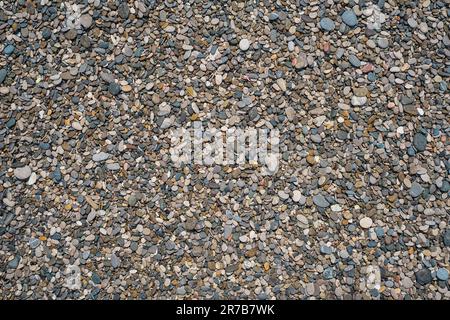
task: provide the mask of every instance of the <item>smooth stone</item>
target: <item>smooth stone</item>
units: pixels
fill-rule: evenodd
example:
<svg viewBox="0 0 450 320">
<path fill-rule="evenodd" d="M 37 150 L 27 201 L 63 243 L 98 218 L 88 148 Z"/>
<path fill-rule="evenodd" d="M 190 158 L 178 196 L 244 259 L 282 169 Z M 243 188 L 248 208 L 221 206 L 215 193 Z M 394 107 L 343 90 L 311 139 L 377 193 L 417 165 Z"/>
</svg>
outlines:
<svg viewBox="0 0 450 320">
<path fill-rule="evenodd" d="M 184 286 L 182 287 L 180 287 L 176 289 L 177 296 L 178 295 L 184 295 L 186 294 L 186 290 Z"/>
<path fill-rule="evenodd" d="M 32 172 L 27 182 L 27 185 L 31 185 L 35 184 L 35 183 L 37 180 L 37 174 L 34 172 Z"/>
<path fill-rule="evenodd" d="M 120 164 L 118 163 L 110 163 L 106 164 L 107 169 L 110 170 L 115 171 L 120 170 Z"/>
<path fill-rule="evenodd" d="M 356 56 L 352 54 L 351 56 L 350 54 L 348 60 L 350 64 L 354 67 L 359 67 L 361 66 L 361 62 Z"/>
<path fill-rule="evenodd" d="M 109 154 L 104 152 L 99 152 L 101 153 L 94 154 L 92 158 L 93 161 L 98 162 L 107 160 L 110 156 Z"/>
<path fill-rule="evenodd" d="M 115 268 L 119 267 L 120 263 L 120 259 L 113 253 L 111 255 L 111 265 L 114 269 Z"/>
<path fill-rule="evenodd" d="M 127 19 L 129 15 L 130 11 L 128 6 L 127 4 L 122 2 L 119 6 L 117 11 L 119 16 L 123 19 Z"/>
<path fill-rule="evenodd" d="M 80 17 L 80 23 L 83 27 L 83 28 L 87 29 L 91 26 L 93 21 L 92 17 L 88 14 L 85 14 Z"/>
<path fill-rule="evenodd" d="M 415 273 L 416 279 L 416 280 L 420 285 L 424 285 L 428 284 L 432 282 L 432 278 L 431 271 L 428 269 L 422 269 Z"/>
<path fill-rule="evenodd" d="M 242 51 L 246 51 L 248 50 L 250 46 L 250 42 L 249 40 L 244 38 L 245 39 L 241 39 L 239 43 L 239 47 Z"/>
<path fill-rule="evenodd" d="M 413 281 L 408 277 L 405 277 L 402 281 L 402 285 L 405 289 L 409 289 L 413 287 L 414 285 Z"/>
<path fill-rule="evenodd" d="M 335 270 L 334 272 L 333 268 L 330 267 L 328 268 L 323 271 L 323 275 L 324 279 L 329 280 L 333 279 L 335 276 Z"/>
<path fill-rule="evenodd" d="M 3 53 L 8 56 L 12 54 L 15 50 L 15 46 L 11 44 L 9 44 L 4 48 Z"/>
<path fill-rule="evenodd" d="M 327 31 L 331 31 L 334 30 L 335 26 L 335 25 L 334 21 L 328 18 L 322 18 L 320 22 L 320 27 L 325 30 Z"/>
<path fill-rule="evenodd" d="M 436 277 L 440 280 L 443 281 L 447 281 L 449 278 L 449 273 L 447 269 L 445 268 L 439 268 L 436 273 Z"/>
<path fill-rule="evenodd" d="M 18 266 L 20 262 L 21 258 L 20 256 L 16 255 L 10 262 L 9 260 L 7 267 L 10 269 L 16 269 Z"/>
<path fill-rule="evenodd" d="M 297 69 L 301 69 L 305 68 L 308 64 L 307 57 L 305 53 L 300 53 L 296 58 L 296 63 L 295 61 L 294 67 Z"/>
<path fill-rule="evenodd" d="M 449 229 L 445 231 L 443 235 L 443 240 L 444 244 L 446 247 L 450 247 L 450 229 Z"/>
<path fill-rule="evenodd" d="M 319 194 L 314 196 L 313 197 L 313 203 L 318 206 L 324 208 L 328 207 L 330 205 L 328 201 L 327 201 L 323 195 Z"/>
<path fill-rule="evenodd" d="M 416 133 L 414 136 L 413 140 L 413 144 L 416 149 L 418 152 L 422 152 L 426 150 L 427 143 L 427 139 L 425 135 L 421 133 Z"/>
<path fill-rule="evenodd" d="M 373 223 L 372 219 L 369 217 L 366 217 L 362 218 L 359 222 L 361 227 L 365 229 L 367 229 L 371 227 Z"/>
<path fill-rule="evenodd" d="M 302 197 L 302 193 L 298 190 L 294 190 L 293 193 L 292 199 L 294 202 L 298 202 L 300 201 Z"/>
<path fill-rule="evenodd" d="M 354 96 L 351 99 L 351 104 L 354 106 L 361 106 L 365 105 L 367 101 L 367 97 L 363 96 L 362 97 Z"/>
<path fill-rule="evenodd" d="M 7 74 L 7 69 L 5 68 L 1 69 L 0 70 L 0 84 L 3 83 L 6 78 Z"/>
<path fill-rule="evenodd" d="M 321 246 L 320 248 L 320 252 L 323 254 L 327 255 L 332 253 L 332 248 L 331 248 L 327 246 Z"/>
<path fill-rule="evenodd" d="M 113 95 L 115 96 L 118 95 L 121 91 L 121 86 L 118 84 L 114 82 L 113 82 L 111 83 L 110 83 L 108 87 L 108 91 Z"/>
<path fill-rule="evenodd" d="M 29 240 L 29 244 L 30 248 L 34 249 L 38 247 L 41 243 L 41 241 L 37 238 L 33 238 Z"/>
<path fill-rule="evenodd" d="M 32 173 L 32 171 L 30 167 L 29 166 L 26 166 L 22 167 L 14 169 L 14 175 L 17 179 L 21 180 L 25 180 L 29 178 Z"/>
<path fill-rule="evenodd" d="M 424 190 L 424 189 L 419 183 L 415 182 L 413 182 L 409 191 L 410 195 L 415 198 L 421 195 Z"/>
<path fill-rule="evenodd" d="M 407 21 L 409 26 L 412 28 L 416 28 L 418 25 L 417 21 L 413 18 L 409 18 Z"/>
<path fill-rule="evenodd" d="M 345 24 L 351 27 L 352 27 L 356 26 L 358 22 L 356 14 L 352 11 L 354 10 L 346 10 L 341 16 L 342 19 Z"/>
<path fill-rule="evenodd" d="M 285 112 L 286 116 L 289 121 L 293 121 L 295 117 L 295 115 L 296 113 L 294 108 L 290 106 L 286 108 Z"/>
<path fill-rule="evenodd" d="M 388 39 L 381 37 L 379 39 L 378 37 L 377 43 L 380 48 L 384 49 L 388 47 L 389 47 L 389 43 Z"/>
</svg>

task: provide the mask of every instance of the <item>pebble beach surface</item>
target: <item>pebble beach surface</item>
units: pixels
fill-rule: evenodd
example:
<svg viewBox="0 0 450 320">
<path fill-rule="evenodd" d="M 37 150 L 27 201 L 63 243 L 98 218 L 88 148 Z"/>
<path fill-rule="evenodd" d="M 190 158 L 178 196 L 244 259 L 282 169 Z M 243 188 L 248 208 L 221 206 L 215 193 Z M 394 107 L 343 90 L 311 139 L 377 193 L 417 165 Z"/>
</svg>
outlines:
<svg viewBox="0 0 450 320">
<path fill-rule="evenodd" d="M 449 1 L 354 1 L 234 1 L 116 0 L 48 1 L 2 0 L 0 8 L 0 299 L 429 299 L 449 299 L 450 241 L 449 78 L 450 74 Z M 170 157 L 171 129 L 190 126 L 195 120 L 207 127 L 265 127 L 279 130 L 279 169 L 272 175 L 263 175 L 259 165 L 173 165 Z"/>
</svg>

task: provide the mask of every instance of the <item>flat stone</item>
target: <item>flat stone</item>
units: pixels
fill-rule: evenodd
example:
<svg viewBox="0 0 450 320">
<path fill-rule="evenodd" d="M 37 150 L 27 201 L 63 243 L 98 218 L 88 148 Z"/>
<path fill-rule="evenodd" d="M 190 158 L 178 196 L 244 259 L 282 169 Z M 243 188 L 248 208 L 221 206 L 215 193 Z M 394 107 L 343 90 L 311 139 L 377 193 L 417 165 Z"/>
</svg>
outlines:
<svg viewBox="0 0 450 320">
<path fill-rule="evenodd" d="M 245 51 L 247 51 L 248 50 L 250 46 L 250 42 L 249 40 L 245 38 L 240 40 L 239 45 L 240 50 Z"/>
<path fill-rule="evenodd" d="M 352 54 L 351 56 L 350 54 L 348 60 L 350 64 L 354 67 L 359 67 L 361 66 L 361 62 L 356 56 Z"/>
<path fill-rule="evenodd" d="M 330 31 L 334 30 L 335 26 L 335 25 L 334 21 L 328 18 L 322 18 L 320 21 L 320 26 L 323 30 Z"/>
<path fill-rule="evenodd" d="M 428 269 L 422 269 L 415 273 L 416 279 L 417 282 L 421 285 L 426 285 L 432 282 L 432 278 L 431 271 Z"/>
<path fill-rule="evenodd" d="M 6 78 L 7 74 L 8 73 L 6 68 L 2 68 L 1 70 L 0 68 L 0 84 L 2 84 Z"/>
<path fill-rule="evenodd" d="M 298 202 L 300 201 L 302 197 L 302 193 L 298 190 L 294 190 L 293 193 L 292 199 L 294 202 Z"/>
<path fill-rule="evenodd" d="M 341 16 L 343 22 L 347 25 L 351 27 L 353 27 L 357 25 L 358 21 L 356 14 L 352 11 L 354 10 L 346 10 Z"/>
<path fill-rule="evenodd" d="M 92 160 L 96 162 L 99 162 L 107 160 L 110 156 L 110 154 L 104 152 L 100 152 L 100 153 L 95 154 L 92 156 Z"/>
<path fill-rule="evenodd" d="M 415 198 L 418 197 L 423 193 L 424 189 L 419 183 L 415 182 L 413 182 L 409 191 L 410 195 Z"/>
<path fill-rule="evenodd" d="M 427 143 L 427 139 L 425 135 L 421 133 L 416 133 L 414 136 L 413 140 L 413 144 L 416 149 L 418 152 L 422 152 L 426 150 Z"/>
<path fill-rule="evenodd" d="M 354 106 L 362 106 L 366 104 L 367 102 L 367 97 L 363 96 L 362 97 L 354 96 L 351 99 L 351 104 Z"/>
<path fill-rule="evenodd" d="M 83 14 L 80 18 L 80 24 L 84 27 L 82 28 L 89 29 L 91 26 L 93 21 L 92 17 L 88 14 Z"/>
<path fill-rule="evenodd" d="M 314 196 L 313 197 L 313 203 L 318 206 L 324 208 L 328 207 L 330 205 L 328 201 L 327 201 L 323 195 L 319 194 Z"/>
<path fill-rule="evenodd" d="M 373 223 L 372 219 L 369 217 L 365 217 L 361 219 L 360 218 L 359 224 L 360 222 L 360 226 L 364 229 L 367 229 L 371 227 Z"/>
<path fill-rule="evenodd" d="M 112 253 L 110 258 L 111 260 L 111 266 L 114 268 L 118 268 L 120 265 L 120 259 L 113 253 Z"/>
<path fill-rule="evenodd" d="M 114 82 L 111 82 L 108 87 L 108 90 L 112 95 L 117 96 L 121 91 L 121 86 L 118 84 Z"/>
<path fill-rule="evenodd" d="M 447 281 L 449 278 L 449 273 L 447 269 L 445 268 L 439 268 L 436 273 L 436 277 L 440 280 L 443 281 Z"/>
<path fill-rule="evenodd" d="M 17 179 L 21 180 L 25 180 L 29 178 L 31 176 L 32 172 L 31 168 L 29 166 L 26 166 L 22 167 L 14 169 L 14 175 Z"/>
</svg>

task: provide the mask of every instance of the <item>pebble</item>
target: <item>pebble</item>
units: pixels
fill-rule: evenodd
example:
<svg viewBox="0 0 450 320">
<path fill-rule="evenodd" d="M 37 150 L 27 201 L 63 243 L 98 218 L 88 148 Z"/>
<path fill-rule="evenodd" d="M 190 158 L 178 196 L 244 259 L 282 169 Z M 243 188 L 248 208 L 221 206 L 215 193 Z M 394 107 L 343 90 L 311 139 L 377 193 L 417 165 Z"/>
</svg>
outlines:
<svg viewBox="0 0 450 320">
<path fill-rule="evenodd" d="M 361 97 L 357 96 L 353 96 L 351 99 L 351 104 L 354 106 L 362 106 L 366 104 L 367 102 L 367 98 L 363 96 Z"/>
<path fill-rule="evenodd" d="M 102 152 L 98 152 L 100 153 L 97 153 L 92 156 L 92 160 L 96 162 L 99 162 L 107 160 L 110 156 L 108 153 Z"/>
<path fill-rule="evenodd" d="M 292 200 L 295 202 L 299 202 L 301 200 L 302 196 L 302 195 L 300 190 L 294 190 L 293 193 Z"/>
<path fill-rule="evenodd" d="M 414 135 L 413 142 L 414 146 L 418 152 L 422 152 L 426 150 L 427 143 L 427 139 L 425 135 L 421 133 L 417 133 Z"/>
<path fill-rule="evenodd" d="M 2 68 L 1 70 L 0 68 L 0 84 L 2 84 L 5 80 L 8 73 L 6 68 Z"/>
<path fill-rule="evenodd" d="M 348 60 L 353 67 L 360 67 L 361 65 L 361 61 L 354 55 L 349 55 L 349 56 Z"/>
<path fill-rule="evenodd" d="M 334 22 L 330 19 L 328 18 L 322 18 L 320 21 L 320 26 L 323 30 L 327 31 L 331 31 L 334 30 L 335 26 Z"/>
<path fill-rule="evenodd" d="M 359 222 L 361 227 L 364 229 L 368 229 L 372 226 L 373 222 L 371 218 L 369 217 L 363 217 Z"/>
<path fill-rule="evenodd" d="M 414 198 L 418 197 L 423 193 L 424 189 L 419 183 L 415 182 L 414 181 L 411 185 L 410 192 L 409 190 L 410 195 Z"/>
<path fill-rule="evenodd" d="M 358 21 L 355 13 L 351 10 L 346 10 L 341 16 L 343 22 L 347 25 L 351 27 L 353 27 L 357 25 L 358 23 Z"/>
<path fill-rule="evenodd" d="M 431 271 L 428 269 L 421 269 L 415 273 L 417 283 L 424 286 L 432 282 L 432 278 Z"/>
<path fill-rule="evenodd" d="M 108 91 L 113 95 L 116 96 L 121 92 L 121 88 L 119 84 L 112 82 L 111 82 L 108 87 Z"/>
<path fill-rule="evenodd" d="M 92 17 L 88 14 L 85 14 L 80 17 L 80 24 L 84 27 L 82 28 L 88 29 L 90 28 L 93 22 L 93 21 Z"/>
<path fill-rule="evenodd" d="M 437 278 L 442 281 L 447 281 L 449 278 L 449 273 L 447 269 L 443 268 L 439 268 L 436 273 Z"/>
<path fill-rule="evenodd" d="M 11 44 L 9 44 L 4 47 L 3 53 L 7 56 L 11 55 L 15 50 L 15 46 Z"/>
<path fill-rule="evenodd" d="M 111 255 L 111 266 L 114 268 L 118 268 L 120 265 L 120 260 L 113 252 Z"/>
<path fill-rule="evenodd" d="M 24 166 L 22 167 L 21 167 L 14 169 L 14 175 L 17 179 L 22 180 L 26 180 L 31 176 L 32 172 L 31 168 L 28 166 Z"/>
<path fill-rule="evenodd" d="M 325 208 L 329 206 L 330 205 L 328 201 L 327 201 L 323 195 L 319 194 L 314 196 L 313 195 L 313 200 L 314 204 L 320 207 Z"/>
<path fill-rule="evenodd" d="M 388 39 L 384 38 L 385 37 L 380 37 L 379 39 L 378 37 L 377 44 L 380 48 L 384 49 L 389 47 L 389 43 Z"/>
<path fill-rule="evenodd" d="M 241 39 L 239 43 L 239 47 L 242 51 L 246 51 L 248 50 L 250 46 L 250 42 L 249 40 L 244 38 L 245 39 Z"/>
</svg>

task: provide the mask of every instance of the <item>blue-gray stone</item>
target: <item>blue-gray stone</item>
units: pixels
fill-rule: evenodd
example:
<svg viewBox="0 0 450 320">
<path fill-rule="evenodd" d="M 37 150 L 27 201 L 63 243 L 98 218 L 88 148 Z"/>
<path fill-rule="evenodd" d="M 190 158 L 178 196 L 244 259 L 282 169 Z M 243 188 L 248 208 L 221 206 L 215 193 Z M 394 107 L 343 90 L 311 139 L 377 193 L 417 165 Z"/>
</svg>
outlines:
<svg viewBox="0 0 450 320">
<path fill-rule="evenodd" d="M 6 46 L 3 51 L 4 54 L 9 56 L 10 55 L 14 52 L 15 48 L 15 46 L 11 44 L 10 44 Z"/>
<path fill-rule="evenodd" d="M 334 30 L 335 26 L 335 24 L 332 19 L 326 18 L 322 18 L 320 22 L 320 27 L 325 30 L 327 31 L 331 31 Z"/>
<path fill-rule="evenodd" d="M 348 59 L 349 63 L 354 67 L 360 67 L 361 65 L 361 61 L 354 55 L 350 55 Z"/>
<path fill-rule="evenodd" d="M 45 27 L 42 32 L 42 37 L 47 40 L 47 39 L 51 38 L 52 32 L 48 27 Z"/>
<path fill-rule="evenodd" d="M 14 127 L 16 123 L 16 119 L 14 118 L 10 118 L 6 123 L 6 127 L 10 129 Z"/>
<path fill-rule="evenodd" d="M 335 276 L 335 270 L 334 272 L 333 268 L 330 267 L 328 268 L 323 271 L 323 275 L 324 279 L 329 280 L 334 278 Z"/>
<path fill-rule="evenodd" d="M 449 273 L 447 269 L 443 268 L 439 268 L 436 273 L 436 275 L 438 279 L 443 281 L 447 281 L 449 277 Z"/>
<path fill-rule="evenodd" d="M 40 148 L 44 150 L 46 150 L 50 149 L 50 144 L 48 143 L 41 142 L 39 145 Z"/>
<path fill-rule="evenodd" d="M 414 136 L 413 140 L 413 144 L 416 149 L 418 152 L 422 152 L 426 150 L 427 142 L 426 136 L 424 134 L 420 133 L 416 133 Z"/>
<path fill-rule="evenodd" d="M 93 283 L 98 285 L 99 284 L 101 283 L 101 280 L 97 273 L 93 272 L 92 275 L 91 279 Z"/>
<path fill-rule="evenodd" d="M 58 165 L 55 169 L 55 170 L 52 175 L 53 180 L 57 183 L 59 183 L 62 179 L 62 174 Z"/>
<path fill-rule="evenodd" d="M 444 192 L 448 192 L 450 189 L 450 182 L 448 180 L 444 180 L 441 187 L 440 188 L 441 191 Z"/>
<path fill-rule="evenodd" d="M 0 84 L 3 83 L 3 82 L 6 78 L 7 74 L 7 70 L 4 68 L 2 69 L 0 69 Z"/>
<path fill-rule="evenodd" d="M 443 241 L 445 246 L 450 247 L 450 229 L 449 229 L 445 231 L 443 235 Z"/>
<path fill-rule="evenodd" d="M 323 195 L 319 194 L 314 196 L 313 197 L 313 203 L 318 206 L 324 208 L 329 206 L 330 205 L 328 201 L 327 201 Z"/>
<path fill-rule="evenodd" d="M 356 26 L 358 22 L 356 15 L 352 10 L 348 10 L 344 12 L 341 17 L 344 23 L 349 26 L 352 27 Z"/>
<path fill-rule="evenodd" d="M 38 247 L 41 243 L 41 241 L 37 238 L 32 238 L 29 240 L 29 244 L 30 248 L 34 249 Z"/>
<path fill-rule="evenodd" d="M 407 152 L 409 156 L 414 156 L 416 153 L 415 149 L 412 147 L 408 147 Z"/>
<path fill-rule="evenodd" d="M 108 91 L 113 95 L 115 96 L 119 94 L 121 91 L 121 87 L 117 83 L 113 82 L 111 83 L 110 83 L 108 87 Z"/>
<path fill-rule="evenodd" d="M 419 183 L 415 182 L 414 182 L 412 184 L 409 192 L 411 196 L 415 198 L 420 196 L 424 190 L 424 189 Z"/>
<path fill-rule="evenodd" d="M 417 282 L 421 285 L 425 285 L 431 283 L 432 279 L 431 271 L 428 269 L 421 269 L 421 270 L 415 273 L 416 279 Z"/>
<path fill-rule="evenodd" d="M 375 230 L 375 232 L 378 238 L 380 238 L 384 236 L 384 231 L 382 227 L 376 227 Z"/>
<path fill-rule="evenodd" d="M 320 248 L 320 252 L 323 254 L 331 254 L 332 252 L 332 248 L 331 248 L 327 246 L 321 246 Z"/>
<path fill-rule="evenodd" d="M 20 256 L 16 255 L 12 260 L 8 262 L 8 265 L 7 265 L 9 269 L 16 269 L 18 266 L 20 262 L 21 258 Z"/>
<path fill-rule="evenodd" d="M 278 13 L 277 13 L 273 12 L 275 13 L 270 13 L 269 15 L 269 19 L 270 21 L 274 21 L 278 19 L 279 17 Z"/>
</svg>

